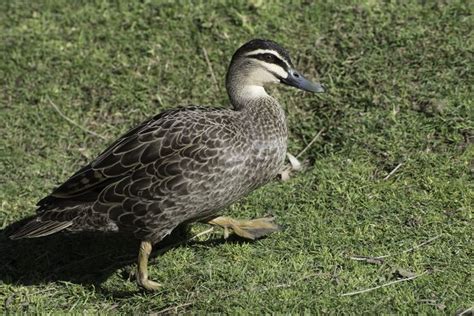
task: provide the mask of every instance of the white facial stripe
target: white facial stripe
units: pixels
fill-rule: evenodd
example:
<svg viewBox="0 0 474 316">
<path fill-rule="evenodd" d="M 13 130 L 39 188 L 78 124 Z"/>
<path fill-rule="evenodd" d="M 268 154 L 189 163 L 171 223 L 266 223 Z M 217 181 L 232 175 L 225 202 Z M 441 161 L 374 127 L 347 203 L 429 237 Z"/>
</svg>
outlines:
<svg viewBox="0 0 474 316">
<path fill-rule="evenodd" d="M 277 51 L 265 49 L 259 49 L 252 51 L 245 54 L 244 56 L 247 56 L 261 54 L 272 54 L 277 57 L 285 63 L 288 67 L 288 68 L 292 68 L 291 67 L 289 64 Z"/>
<path fill-rule="evenodd" d="M 265 67 L 261 66 L 263 67 L 256 67 L 250 74 L 248 78 L 247 84 L 250 85 L 263 86 L 270 83 L 278 83 L 280 80 Z"/>
<path fill-rule="evenodd" d="M 280 66 L 272 63 L 267 63 L 263 61 L 258 60 L 256 61 L 260 64 L 270 72 L 277 75 L 282 78 L 287 78 L 288 74 L 287 71 Z"/>
</svg>

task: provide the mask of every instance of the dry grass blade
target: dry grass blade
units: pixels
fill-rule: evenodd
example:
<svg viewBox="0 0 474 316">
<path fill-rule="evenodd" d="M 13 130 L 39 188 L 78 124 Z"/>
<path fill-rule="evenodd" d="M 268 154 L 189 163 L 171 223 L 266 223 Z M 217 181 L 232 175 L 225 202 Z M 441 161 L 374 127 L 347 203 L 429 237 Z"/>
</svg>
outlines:
<svg viewBox="0 0 474 316">
<path fill-rule="evenodd" d="M 206 49 L 205 47 L 202 47 L 202 50 L 207 64 L 213 81 L 218 90 L 220 91 L 220 87 L 217 80 L 211 63 Z"/>
<path fill-rule="evenodd" d="M 465 310 L 464 310 L 457 314 L 455 315 L 459 316 L 463 316 L 472 315 L 474 312 L 474 306 L 469 308 Z"/>
<path fill-rule="evenodd" d="M 79 128 L 85 132 L 96 137 L 98 137 L 104 140 L 107 140 L 107 138 L 97 133 L 92 131 L 77 123 L 68 117 L 63 113 L 61 111 L 57 105 L 51 100 L 49 96 L 47 97 L 50 103 L 57 113 L 64 119 L 71 124 Z"/>
<path fill-rule="evenodd" d="M 210 233 L 213 232 L 214 228 L 215 227 L 212 227 L 208 229 L 195 235 L 188 240 L 188 241 L 192 241 L 198 239 L 199 237 Z"/>
<path fill-rule="evenodd" d="M 306 147 L 297 154 L 296 158 L 300 158 L 314 143 L 321 135 L 325 130 L 325 128 L 322 128 L 313 138 L 306 146 Z"/>
<path fill-rule="evenodd" d="M 164 253 L 170 249 L 190 242 L 191 241 L 195 240 L 201 236 L 211 233 L 214 229 L 212 226 L 211 228 L 210 228 L 191 237 L 166 246 L 158 250 L 157 253 Z"/>
<path fill-rule="evenodd" d="M 399 253 L 400 254 L 402 254 L 410 252 L 422 247 L 436 240 L 442 236 L 443 235 L 438 235 L 436 236 L 431 238 L 425 241 L 410 248 L 404 250 Z M 376 259 L 382 259 L 393 255 L 391 254 L 387 254 L 387 255 L 376 257 Z"/>
<path fill-rule="evenodd" d="M 341 294 L 340 296 L 351 296 L 355 295 L 369 292 L 385 287 L 398 283 L 399 283 L 412 280 L 417 278 L 427 273 L 427 271 L 426 271 L 422 273 L 411 277 L 401 279 L 393 281 L 374 287 L 360 290 Z"/>
<path fill-rule="evenodd" d="M 383 263 L 383 259 L 392 256 L 396 254 L 386 254 L 388 255 L 376 256 L 377 257 L 367 256 L 353 255 L 347 258 L 358 261 L 363 261 L 371 263 L 378 263 L 375 261 L 382 261 Z M 443 235 L 437 235 L 421 243 L 397 253 L 398 254 L 402 254 L 410 252 L 420 248 L 436 240 L 442 236 Z"/>
<path fill-rule="evenodd" d="M 384 176 L 384 180 L 388 180 L 403 164 L 404 163 L 399 163 L 385 178 Z"/>
</svg>

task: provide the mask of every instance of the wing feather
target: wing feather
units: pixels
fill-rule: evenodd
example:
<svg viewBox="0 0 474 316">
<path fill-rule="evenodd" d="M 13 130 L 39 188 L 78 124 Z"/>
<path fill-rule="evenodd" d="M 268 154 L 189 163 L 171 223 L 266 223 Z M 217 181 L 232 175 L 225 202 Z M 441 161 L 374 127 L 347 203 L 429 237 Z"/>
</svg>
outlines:
<svg viewBox="0 0 474 316">
<path fill-rule="evenodd" d="M 100 191 L 112 182 L 118 181 L 135 168 L 140 162 L 140 156 L 146 148 L 145 143 L 152 144 L 159 147 L 160 138 L 151 139 L 150 136 L 159 131 L 163 128 L 159 121 L 177 111 L 168 111 L 160 114 L 140 124 L 115 141 L 93 161 L 81 169 L 53 191 L 50 195 L 38 202 L 40 206 L 49 203 L 56 198 L 63 199 L 79 197 L 90 192 L 96 192 L 89 198 L 94 199 Z M 143 149 L 133 153 L 133 150 L 139 148 L 143 145 Z M 147 158 L 151 160 L 157 156 Z M 147 136 L 142 137 L 142 133 Z"/>
</svg>

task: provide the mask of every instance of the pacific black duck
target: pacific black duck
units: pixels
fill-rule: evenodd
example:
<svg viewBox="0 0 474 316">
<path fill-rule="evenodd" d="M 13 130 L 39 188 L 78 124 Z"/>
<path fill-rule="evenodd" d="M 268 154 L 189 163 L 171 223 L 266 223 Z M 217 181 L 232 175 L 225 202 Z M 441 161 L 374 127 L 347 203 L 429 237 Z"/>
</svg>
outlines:
<svg viewBox="0 0 474 316">
<path fill-rule="evenodd" d="M 147 265 L 152 246 L 169 234 L 180 224 L 199 221 L 229 229 L 243 238 L 255 239 L 279 229 L 271 219 L 265 218 L 243 221 L 217 216 L 220 210 L 276 177 L 284 162 L 287 146 L 287 130 L 285 114 L 279 103 L 265 92 L 264 86 L 273 83 L 283 83 L 309 92 L 323 92 L 322 86 L 309 81 L 296 71 L 286 50 L 273 41 L 254 39 L 240 47 L 233 55 L 226 78 L 226 87 L 233 109 L 223 109 L 192 107 L 165 111 L 145 121 L 118 139 L 89 164 L 78 171 L 49 195 L 38 202 L 37 217 L 10 237 L 14 239 L 42 237 L 64 230 L 75 231 L 93 230 L 130 232 L 141 241 L 138 259 L 137 283 L 150 291 L 156 289 L 160 285 L 148 279 Z"/>
</svg>

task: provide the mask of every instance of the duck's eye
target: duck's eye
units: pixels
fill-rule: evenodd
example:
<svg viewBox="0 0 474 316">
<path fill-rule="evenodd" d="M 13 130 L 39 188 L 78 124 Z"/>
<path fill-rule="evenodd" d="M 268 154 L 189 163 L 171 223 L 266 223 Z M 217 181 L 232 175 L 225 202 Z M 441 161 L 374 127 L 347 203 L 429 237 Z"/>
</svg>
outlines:
<svg viewBox="0 0 474 316">
<path fill-rule="evenodd" d="M 274 56 L 271 54 L 264 54 L 264 59 L 268 61 L 272 61 L 274 60 Z"/>
</svg>

